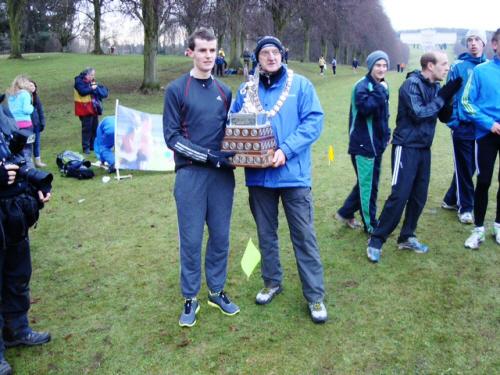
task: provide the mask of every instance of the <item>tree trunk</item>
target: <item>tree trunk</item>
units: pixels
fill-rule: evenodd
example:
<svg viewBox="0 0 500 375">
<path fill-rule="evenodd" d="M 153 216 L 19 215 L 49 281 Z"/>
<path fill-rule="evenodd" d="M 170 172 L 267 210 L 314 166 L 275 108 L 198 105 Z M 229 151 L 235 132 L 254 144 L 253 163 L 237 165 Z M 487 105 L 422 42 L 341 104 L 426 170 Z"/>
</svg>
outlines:
<svg viewBox="0 0 500 375">
<path fill-rule="evenodd" d="M 23 57 L 21 51 L 21 27 L 23 22 L 24 10 L 27 0 L 7 0 L 8 14 L 10 33 L 11 49 L 9 58 L 14 58 L 19 59 Z"/>
<path fill-rule="evenodd" d="M 325 39 L 322 35 L 320 42 L 321 46 L 321 53 L 324 58 L 327 59 L 327 57 L 328 47 Z"/>
<path fill-rule="evenodd" d="M 144 75 L 143 82 L 140 89 L 143 93 L 148 94 L 159 90 L 160 86 L 157 74 L 157 55 L 158 45 L 159 19 L 158 11 L 155 5 L 155 0 L 142 0 L 143 7 L 142 9 L 144 29 Z"/>
<path fill-rule="evenodd" d="M 245 3 L 241 0 L 231 0 L 228 7 L 229 13 L 233 16 L 229 17 L 230 48 L 229 67 L 237 70 L 242 67 L 242 63 L 240 57 L 240 50 L 239 46 L 240 42 L 242 25 L 240 16 L 242 13 L 243 7 Z"/>
<path fill-rule="evenodd" d="M 308 22 L 306 23 L 305 21 L 304 26 L 304 38 L 303 53 L 303 57 L 302 61 L 305 62 L 310 62 L 310 43 L 311 39 L 310 32 L 310 26 Z"/>
<path fill-rule="evenodd" d="M 94 12 L 94 49 L 92 53 L 100 55 L 104 53 L 101 47 L 100 37 L 101 25 L 101 0 L 93 0 Z"/>
</svg>

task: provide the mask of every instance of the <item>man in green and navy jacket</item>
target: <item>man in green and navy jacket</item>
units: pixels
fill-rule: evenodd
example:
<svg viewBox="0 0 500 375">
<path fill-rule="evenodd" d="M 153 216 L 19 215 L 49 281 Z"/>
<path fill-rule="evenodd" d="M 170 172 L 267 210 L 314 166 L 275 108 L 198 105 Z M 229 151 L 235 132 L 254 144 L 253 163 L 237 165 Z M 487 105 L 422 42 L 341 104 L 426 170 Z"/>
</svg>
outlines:
<svg viewBox="0 0 500 375">
<path fill-rule="evenodd" d="M 341 208 L 337 212 L 336 218 L 355 230 L 360 225 L 354 218 L 355 211 L 360 211 L 366 233 L 371 233 L 376 226 L 376 204 L 382 155 L 390 139 L 390 129 L 388 125 L 389 111 L 388 105 L 389 93 L 385 79 L 385 75 L 389 67 L 389 59 L 386 53 L 379 50 L 371 53 L 367 58 L 368 74 L 357 82 L 353 87 L 349 120 L 349 152 L 357 178 L 357 182 Z"/>
</svg>

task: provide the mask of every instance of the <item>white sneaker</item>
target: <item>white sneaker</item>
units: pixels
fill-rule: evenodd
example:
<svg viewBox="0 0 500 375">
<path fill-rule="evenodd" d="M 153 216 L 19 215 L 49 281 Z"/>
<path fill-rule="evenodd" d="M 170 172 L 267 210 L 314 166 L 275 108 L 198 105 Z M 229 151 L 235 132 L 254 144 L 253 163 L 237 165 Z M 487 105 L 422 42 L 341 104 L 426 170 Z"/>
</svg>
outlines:
<svg viewBox="0 0 500 375">
<path fill-rule="evenodd" d="M 472 230 L 472 234 L 467 239 L 464 244 L 465 247 L 471 249 L 478 249 L 481 243 L 484 242 L 485 238 L 485 234 L 484 227 L 478 228 L 480 227 L 477 227 Z M 498 230 L 500 231 L 500 227 Z"/>
<path fill-rule="evenodd" d="M 464 224 L 472 224 L 473 222 L 473 217 L 471 212 L 465 212 L 463 213 L 458 213 L 458 217 L 460 222 Z"/>
<path fill-rule="evenodd" d="M 496 243 L 500 245 L 500 226 L 498 226 L 497 227 L 496 222 L 493 227 L 493 234 L 495 238 Z"/>
<path fill-rule="evenodd" d="M 308 305 L 310 312 L 311 318 L 313 322 L 318 324 L 327 322 L 328 317 L 326 307 L 322 301 L 318 301 L 313 303 L 309 303 Z"/>
</svg>

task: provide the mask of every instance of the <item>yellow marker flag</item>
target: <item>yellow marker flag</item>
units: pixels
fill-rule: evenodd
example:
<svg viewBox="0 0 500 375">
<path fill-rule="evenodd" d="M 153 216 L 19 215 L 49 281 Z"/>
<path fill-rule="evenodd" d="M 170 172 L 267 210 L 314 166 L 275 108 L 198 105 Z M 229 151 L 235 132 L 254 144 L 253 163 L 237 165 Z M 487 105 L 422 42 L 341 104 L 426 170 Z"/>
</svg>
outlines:
<svg viewBox="0 0 500 375">
<path fill-rule="evenodd" d="M 241 266 L 248 279 L 261 259 L 261 255 L 259 251 L 250 238 L 242 258 L 241 261 Z"/>
<path fill-rule="evenodd" d="M 330 164 L 330 163 L 334 161 L 334 150 L 332 145 L 330 145 L 329 148 L 328 152 L 329 162 L 329 166 Z"/>
</svg>

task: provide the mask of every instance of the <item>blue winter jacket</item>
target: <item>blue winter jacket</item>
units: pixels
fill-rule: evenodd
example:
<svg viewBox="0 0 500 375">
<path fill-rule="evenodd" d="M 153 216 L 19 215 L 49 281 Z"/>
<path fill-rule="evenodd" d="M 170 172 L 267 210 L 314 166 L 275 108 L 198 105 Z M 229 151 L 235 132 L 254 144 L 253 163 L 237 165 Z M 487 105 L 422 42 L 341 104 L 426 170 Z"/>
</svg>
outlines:
<svg viewBox="0 0 500 375">
<path fill-rule="evenodd" d="M 413 71 L 407 75 L 407 79 L 403 83 L 399 91 L 399 96 L 398 111 L 396 121 L 396 127 L 393 133 L 393 144 L 398 145 L 415 148 L 430 148 L 432 144 L 435 132 L 436 123 L 438 118 L 443 122 L 448 122 L 451 111 L 451 106 L 446 105 L 441 97 L 437 95 L 440 89 L 440 82 L 432 82 L 424 77 L 420 71 Z"/>
<path fill-rule="evenodd" d="M 356 83 L 352 91 L 351 104 L 349 118 L 349 144 L 348 153 L 354 155 L 360 155 L 371 158 L 383 153 L 390 138 L 390 129 L 388 125 L 389 113 L 388 103 L 389 97 L 389 92 L 385 87 L 373 79 L 369 73 Z"/>
<path fill-rule="evenodd" d="M 500 123 L 500 59 L 496 54 L 493 59 L 477 66 L 473 70 L 465 87 L 462 98 L 462 103 L 460 115 L 462 115 L 467 119 L 475 124 L 475 135 L 476 139 L 480 139 L 491 132 L 491 128 L 494 122 Z"/>
<path fill-rule="evenodd" d="M 34 108 L 32 104 L 32 96 L 28 91 L 24 90 L 19 90 L 16 95 L 8 96 L 8 103 L 9 109 L 13 116 L 16 121 L 31 121 L 31 113 L 33 112 Z"/>
<path fill-rule="evenodd" d="M 283 151 L 287 159 L 285 165 L 275 168 L 254 169 L 250 168 L 245 168 L 246 186 L 259 186 L 271 188 L 298 187 L 311 187 L 311 146 L 320 136 L 323 126 L 323 110 L 311 81 L 300 75 L 294 74 L 290 92 L 285 102 L 277 114 L 270 119 L 277 147 Z M 279 98 L 286 84 L 288 74 L 283 74 L 281 78 L 267 89 L 260 82 L 259 89 L 259 98 L 265 111 L 271 110 Z M 240 111 L 244 101 L 244 83 L 240 89 L 230 112 L 236 113 Z"/>
<path fill-rule="evenodd" d="M 107 162 L 109 166 L 113 166 L 115 162 L 115 159 L 113 150 L 114 146 L 115 126 L 115 116 L 107 116 L 102 120 L 97 129 L 96 136 L 94 143 L 94 151 L 98 160 L 102 162 Z"/>
<path fill-rule="evenodd" d="M 466 52 L 460 55 L 458 59 L 451 67 L 447 79 L 449 81 L 460 77 L 463 79 L 461 88 L 453 98 L 453 112 L 450 120 L 447 125 L 452 129 L 454 137 L 460 139 L 475 140 L 475 128 L 473 123 L 460 116 L 461 98 L 469 77 L 474 67 L 486 61 L 486 58 L 484 54 L 480 57 L 475 57 Z"/>
</svg>

